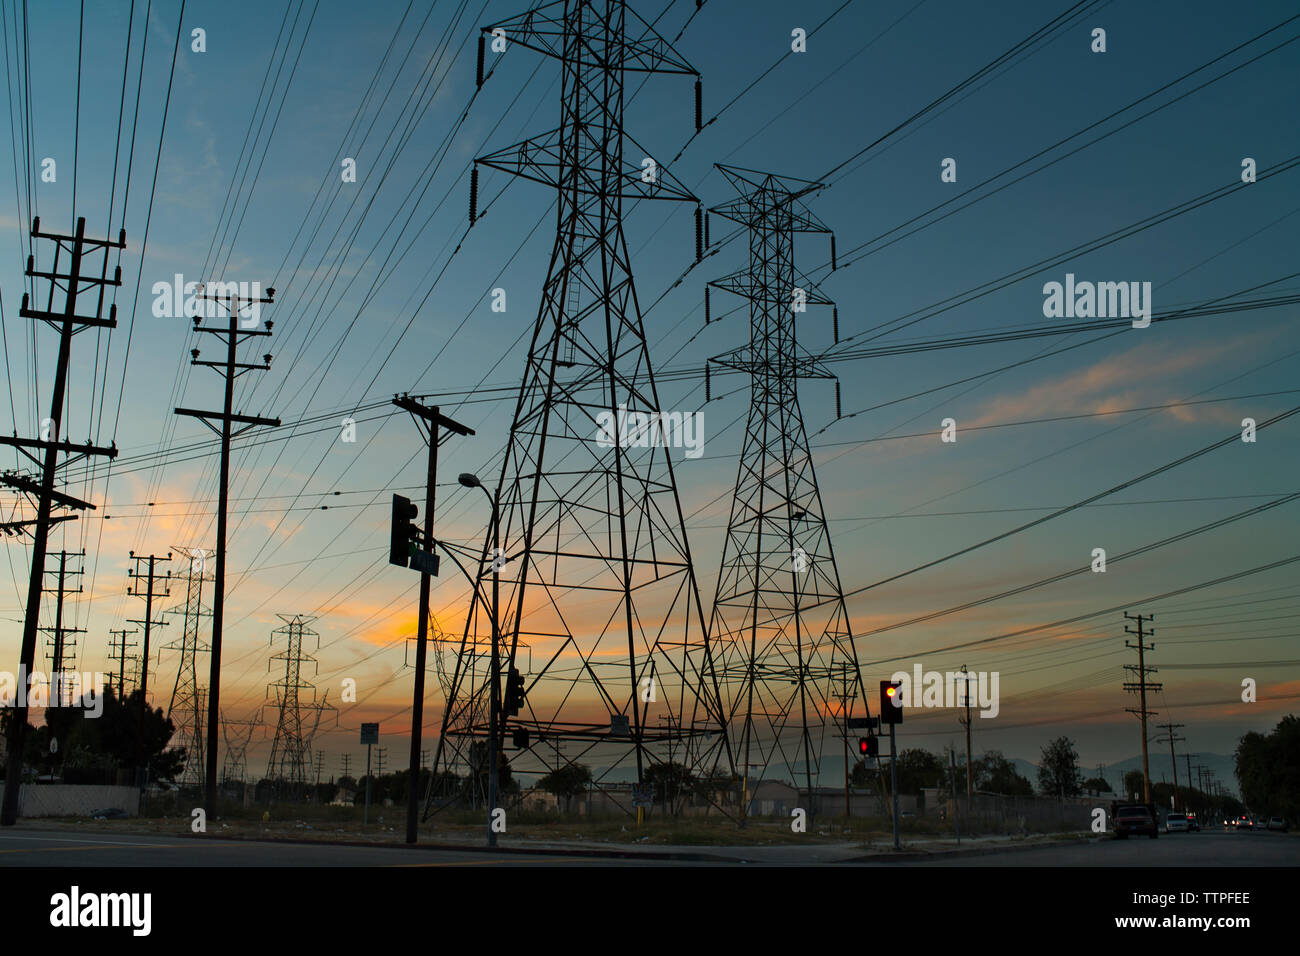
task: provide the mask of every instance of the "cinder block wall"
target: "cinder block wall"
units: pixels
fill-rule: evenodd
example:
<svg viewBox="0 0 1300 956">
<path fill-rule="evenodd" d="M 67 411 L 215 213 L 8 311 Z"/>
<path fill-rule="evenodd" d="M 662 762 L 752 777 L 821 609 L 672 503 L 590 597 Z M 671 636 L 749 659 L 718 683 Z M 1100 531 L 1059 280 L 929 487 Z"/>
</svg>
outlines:
<svg viewBox="0 0 1300 956">
<path fill-rule="evenodd" d="M 137 815 L 139 807 L 139 792 L 135 787 L 123 786 L 59 784 L 33 785 L 25 784 L 20 788 L 19 801 L 19 815 L 23 817 L 88 816 L 93 810 L 117 807 L 133 817 Z"/>
</svg>

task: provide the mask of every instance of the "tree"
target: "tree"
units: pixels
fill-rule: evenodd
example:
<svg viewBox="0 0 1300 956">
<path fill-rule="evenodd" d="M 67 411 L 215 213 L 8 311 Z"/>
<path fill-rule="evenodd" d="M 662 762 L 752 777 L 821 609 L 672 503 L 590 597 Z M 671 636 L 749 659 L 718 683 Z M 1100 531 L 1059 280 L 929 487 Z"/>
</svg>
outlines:
<svg viewBox="0 0 1300 956">
<path fill-rule="evenodd" d="M 1293 820 L 1300 819 L 1300 718 L 1288 714 L 1267 736 L 1252 731 L 1241 738 L 1235 752 L 1235 772 L 1243 799 L 1253 812 L 1264 815 L 1279 815 Z"/>
<path fill-rule="evenodd" d="M 1144 779 L 1142 771 L 1138 770 L 1133 770 L 1125 773 L 1123 780 L 1123 793 L 1120 795 L 1127 800 L 1137 793 L 1139 800 L 1144 791 Z"/>
<path fill-rule="evenodd" d="M 664 805 L 670 805 L 691 792 L 698 782 L 686 767 L 676 762 L 653 764 L 644 770 L 643 776 L 644 782 L 652 788 L 655 802 Z"/>
<path fill-rule="evenodd" d="M 1109 793 L 1113 792 L 1109 783 L 1102 778 L 1098 777 L 1092 777 L 1083 781 L 1082 786 L 1084 790 L 1094 794 Z"/>
<path fill-rule="evenodd" d="M 185 750 L 166 750 L 175 728 L 160 709 L 148 708 L 139 690 L 120 700 L 110 686 L 102 690 L 102 710 L 98 718 L 89 718 L 83 707 L 46 708 L 44 725 L 28 735 L 29 751 L 24 760 L 45 773 L 62 767 L 66 779 L 89 782 L 117 768 L 146 768 L 153 778 L 170 782 L 184 768 Z"/>
<path fill-rule="evenodd" d="M 999 751 L 990 749 L 972 764 L 976 791 L 1014 796 L 1030 796 L 1033 792 L 1032 782 L 1016 771 L 1014 764 Z"/>
<path fill-rule="evenodd" d="M 112 757 L 120 766 L 145 767 L 154 779 L 171 781 L 183 770 L 187 756 L 184 749 L 166 750 L 174 732 L 174 726 L 161 709 L 147 707 L 142 691 L 136 690 L 123 700 L 116 698 L 111 689 L 106 687 L 101 717 L 96 721 L 99 743 L 105 753 Z"/>
<path fill-rule="evenodd" d="M 939 787 L 943 780 L 946 768 L 942 760 L 934 754 L 926 750 L 917 748 L 901 751 L 898 757 L 897 774 L 897 785 L 899 794 L 919 794 L 923 788 Z"/>
<path fill-rule="evenodd" d="M 537 786 L 556 796 L 557 801 L 562 801 L 566 813 L 570 810 L 573 798 L 585 793 L 592 780 L 591 770 L 583 764 L 570 763 L 546 775 L 539 780 Z"/>
<path fill-rule="evenodd" d="M 1038 774 L 1039 791 L 1048 796 L 1078 796 L 1081 792 L 1080 776 L 1077 764 L 1078 756 L 1072 740 L 1062 735 L 1042 749 Z"/>
</svg>

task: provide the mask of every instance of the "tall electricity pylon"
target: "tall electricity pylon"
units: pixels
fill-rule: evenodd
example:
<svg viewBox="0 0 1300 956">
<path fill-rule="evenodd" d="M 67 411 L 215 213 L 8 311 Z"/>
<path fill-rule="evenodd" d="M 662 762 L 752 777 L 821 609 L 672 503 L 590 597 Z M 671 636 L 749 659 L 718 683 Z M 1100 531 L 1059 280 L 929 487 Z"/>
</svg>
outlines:
<svg viewBox="0 0 1300 956">
<path fill-rule="evenodd" d="M 274 689 L 277 723 L 267 768 L 266 777 L 291 793 L 299 792 L 309 783 L 310 741 L 316 729 L 304 732 L 304 710 L 317 710 L 317 723 L 326 704 L 315 701 L 315 685 L 302 678 L 303 664 L 316 665 L 316 659 L 303 651 L 303 637 L 315 638 L 319 647 L 319 635 L 306 627 L 314 618 L 297 615 L 291 616 L 279 614 L 285 625 L 272 632 L 272 642 L 278 635 L 285 638 L 285 649 L 269 658 L 268 669 L 275 661 L 284 661 L 284 678 L 267 685 Z"/>
<path fill-rule="evenodd" d="M 596 753 L 608 773 L 643 780 L 647 764 L 663 763 L 667 741 L 685 742 L 673 755 L 696 771 L 711 771 L 726 752 L 726 736 L 699 594 L 668 447 L 624 442 L 601 425 L 661 412 L 622 224 L 624 199 L 698 200 L 624 132 L 624 77 L 628 72 L 699 74 L 621 0 L 571 0 L 543 5 L 484 28 L 484 35 L 558 59 L 562 68 L 559 128 L 477 159 L 471 185 L 471 218 L 475 216 L 478 172 L 487 167 L 554 187 L 558 206 L 556 235 L 494 500 L 499 508 L 501 554 L 492 556 L 500 579 L 499 627 L 504 669 L 517 669 L 516 652 L 523 642 L 534 645 L 535 670 L 525 677 L 525 704 L 499 724 L 498 747 L 509 729 L 530 741 L 579 740 L 583 745 L 569 760 Z M 485 737 L 489 728 L 471 715 L 504 676 L 478 673 L 478 681 L 457 677 L 442 734 L 462 761 L 470 739 Z M 490 591 L 493 565 L 489 532 L 477 580 Z M 524 746 L 515 763 L 547 766 L 547 757 Z M 481 632 L 480 600 L 468 615 L 467 631 Z M 661 729 L 660 717 L 676 717 L 671 729 Z"/>
<path fill-rule="evenodd" d="M 222 775 L 222 786 L 243 783 L 246 775 L 246 754 L 254 733 L 263 724 L 258 717 L 246 720 L 227 720 L 222 713 L 221 725 L 225 748 Z"/>
<path fill-rule="evenodd" d="M 182 609 L 172 609 L 170 613 L 183 615 L 184 626 L 180 641 L 166 644 L 159 650 L 177 650 L 181 655 L 167 716 L 173 723 L 175 745 L 186 749 L 186 763 L 178 781 L 183 785 L 202 788 L 204 784 L 205 752 L 204 718 L 197 679 L 197 654 L 209 652 L 209 647 L 200 637 L 200 619 L 211 612 L 202 603 L 203 583 L 213 579 L 205 573 L 207 561 L 212 554 L 211 550 L 176 547 L 177 551 L 188 556 L 189 560 L 186 576 L 186 598 Z"/>
<path fill-rule="evenodd" d="M 746 783 L 741 812 L 747 812 L 749 775 L 758 770 L 758 780 L 779 770 L 812 793 L 828 725 L 838 720 L 836 735 L 847 734 L 846 692 L 835 693 L 835 674 L 856 683 L 856 699 L 867 700 L 856 658 L 845 602 L 801 412 L 797 387 L 799 378 L 835 379 L 822 362 L 797 343 L 796 322 L 808 305 L 833 305 L 794 265 L 794 233 L 831 233 L 799 200 L 820 184 L 720 164 L 718 168 L 741 195 L 709 212 L 743 225 L 749 232 L 748 266 L 708 285 L 749 300 L 749 344 L 710 359 L 708 363 L 751 375 L 750 405 L 731 512 L 721 559 L 711 631 L 738 770 Z"/>
</svg>

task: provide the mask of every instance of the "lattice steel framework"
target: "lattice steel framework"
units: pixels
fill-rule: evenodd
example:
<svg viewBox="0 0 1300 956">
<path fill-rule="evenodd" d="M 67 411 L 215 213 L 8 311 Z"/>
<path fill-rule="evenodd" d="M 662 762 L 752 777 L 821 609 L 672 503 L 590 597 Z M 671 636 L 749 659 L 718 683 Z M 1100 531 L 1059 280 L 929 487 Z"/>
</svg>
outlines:
<svg viewBox="0 0 1300 956">
<path fill-rule="evenodd" d="M 258 727 L 263 726 L 260 718 L 241 720 L 229 720 L 221 714 L 221 726 L 225 747 L 221 778 L 223 785 L 243 783 L 245 781 L 247 764 L 246 757 L 248 748 Z"/>
<path fill-rule="evenodd" d="M 710 364 L 747 373 L 751 378 L 750 404 L 733 502 L 722 554 L 711 631 L 738 770 L 747 782 L 783 772 L 790 781 L 812 793 L 827 732 L 835 723 L 845 733 L 845 701 L 854 697 L 833 685 L 847 673 L 857 685 L 857 698 L 866 702 L 838 572 L 800 408 L 797 386 L 799 378 L 835 379 L 823 363 L 797 343 L 796 320 L 808 305 L 833 305 L 794 264 L 794 233 L 831 233 L 799 200 L 821 184 L 734 167 L 716 166 L 742 195 L 709 211 L 746 227 L 749 235 L 748 266 L 708 285 L 743 297 L 750 302 L 750 343 L 709 360 Z"/>
<path fill-rule="evenodd" d="M 211 550 L 176 547 L 175 550 L 190 557 L 186 577 L 186 598 L 181 608 L 168 612 L 183 615 L 184 624 L 181 641 L 168 643 L 159 649 L 179 651 L 181 656 L 168 710 L 168 717 L 174 725 L 173 740 L 177 748 L 183 747 L 186 751 L 186 763 L 177 781 L 182 785 L 203 787 L 204 782 L 204 721 L 203 702 L 207 695 L 200 695 L 197 679 L 196 654 L 209 652 L 209 648 L 200 636 L 200 623 L 203 616 L 210 615 L 210 610 L 202 604 L 203 583 L 213 579 L 205 573 L 207 562 L 213 554 Z"/>
<path fill-rule="evenodd" d="M 479 159 L 476 168 L 498 169 L 557 189 L 556 235 L 497 489 L 502 545 L 500 628 L 504 645 L 501 681 L 523 642 L 533 645 L 535 670 L 526 676 L 526 707 L 500 730 L 527 729 L 532 742 L 581 741 L 563 760 L 596 761 L 597 784 L 642 779 L 646 767 L 665 760 L 668 741 L 678 742 L 673 758 L 706 772 L 730 761 L 705 624 L 668 447 L 624 447 L 600 433 L 601 414 L 661 412 L 622 224 L 624 199 L 697 200 L 624 132 L 624 79 L 626 72 L 699 74 L 621 0 L 550 2 L 483 29 L 502 31 L 507 42 L 560 60 L 562 75 L 560 127 Z M 469 766 L 469 742 L 488 733 L 483 715 L 491 681 L 483 671 L 467 674 L 478 653 L 471 648 L 453 680 L 439 749 L 444 767 Z M 512 769 L 553 766 L 560 749 L 549 746 L 514 756 Z M 484 632 L 476 604 L 468 615 L 466 635 Z M 484 548 L 482 580 L 490 587 L 489 536 Z M 674 716 L 670 728 L 658 723 L 664 715 Z"/>
<path fill-rule="evenodd" d="M 270 656 L 267 669 L 276 661 L 284 661 L 284 678 L 267 685 L 274 690 L 277 722 L 266 773 L 267 778 L 276 782 L 278 788 L 293 792 L 307 786 L 311 765 L 311 742 L 324 710 L 332 708 L 324 701 L 316 701 L 315 685 L 303 678 L 303 665 L 310 665 L 315 670 L 317 660 L 303 649 L 303 638 L 314 638 L 319 648 L 319 633 L 306 628 L 315 618 L 299 615 L 289 616 L 277 615 L 286 624 L 272 632 L 272 643 L 277 636 L 284 636 L 286 644 L 284 651 Z M 310 730 L 304 730 L 304 713 L 308 711 L 315 711 L 314 722 Z"/>
</svg>

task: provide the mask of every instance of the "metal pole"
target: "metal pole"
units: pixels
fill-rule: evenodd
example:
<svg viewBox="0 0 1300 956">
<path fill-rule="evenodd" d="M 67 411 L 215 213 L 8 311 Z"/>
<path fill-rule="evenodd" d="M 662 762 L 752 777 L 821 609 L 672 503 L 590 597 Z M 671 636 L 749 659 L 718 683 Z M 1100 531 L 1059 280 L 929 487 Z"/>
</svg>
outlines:
<svg viewBox="0 0 1300 956">
<path fill-rule="evenodd" d="M 896 770 L 897 754 L 895 730 L 896 724 L 890 722 L 891 770 L 891 788 L 893 812 L 893 831 L 894 849 L 901 850 L 899 836 L 899 805 Z"/>
<path fill-rule="evenodd" d="M 367 743 L 367 761 L 365 801 L 363 817 L 363 824 L 368 824 L 368 815 L 371 799 L 371 757 L 372 745 Z"/>
<path fill-rule="evenodd" d="M 492 848 L 498 844 L 493 819 L 497 801 L 499 767 L 498 769 L 499 679 L 500 662 L 499 653 L 499 576 L 500 536 L 498 499 L 483 489 L 491 502 L 494 539 L 492 559 L 493 592 L 492 597 L 490 717 L 490 746 L 487 845 Z"/>
<path fill-rule="evenodd" d="M 970 695 L 969 677 L 966 665 L 962 665 L 962 674 L 967 675 L 964 679 L 965 711 L 966 750 L 967 791 L 968 803 L 973 797 L 973 768 L 972 759 L 971 736 Z"/>
<path fill-rule="evenodd" d="M 412 844 L 417 842 L 419 793 L 418 786 L 421 768 L 420 755 L 425 685 L 431 578 L 426 566 L 420 577 L 417 641 L 410 743 L 408 806 L 405 843 Z M 435 407 L 433 417 L 429 422 L 429 448 L 427 469 L 424 528 L 425 543 L 433 553 L 432 538 L 439 431 L 438 412 Z"/>
<path fill-rule="evenodd" d="M 954 826 L 956 835 L 957 845 L 960 846 L 960 831 L 959 824 L 960 810 L 956 787 L 956 774 L 955 751 L 950 748 L 949 752 L 951 773 L 950 776 L 954 808 Z"/>
</svg>

